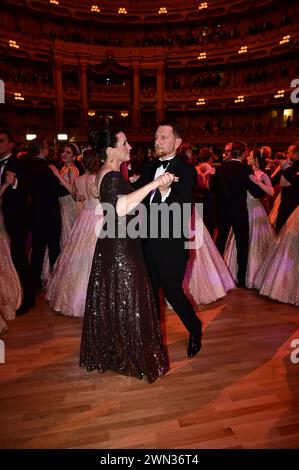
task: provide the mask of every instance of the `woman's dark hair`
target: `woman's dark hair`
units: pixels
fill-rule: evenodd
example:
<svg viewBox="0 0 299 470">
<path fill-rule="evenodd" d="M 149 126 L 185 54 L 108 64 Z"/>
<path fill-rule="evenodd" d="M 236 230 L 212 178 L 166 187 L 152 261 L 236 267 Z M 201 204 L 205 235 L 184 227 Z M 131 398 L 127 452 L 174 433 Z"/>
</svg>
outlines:
<svg viewBox="0 0 299 470">
<path fill-rule="evenodd" d="M 89 173 L 93 174 L 97 173 L 98 170 L 100 165 L 99 164 L 99 159 L 94 153 L 93 149 L 91 147 L 85 148 L 82 153 L 82 161 L 85 171 L 86 169 Z"/>
<path fill-rule="evenodd" d="M 102 162 L 106 160 L 106 155 L 107 157 L 106 151 L 108 147 L 116 148 L 117 140 L 117 134 L 123 131 L 119 128 L 108 127 L 104 129 L 96 131 L 89 132 L 89 142 L 95 153 L 95 154 Z"/>
<path fill-rule="evenodd" d="M 262 154 L 261 149 L 257 148 L 255 148 L 252 150 L 254 159 L 257 160 L 259 168 L 262 170 L 264 170 L 266 166 L 267 162 L 266 163 L 266 158 L 262 156 Z"/>
<path fill-rule="evenodd" d="M 80 149 L 78 145 L 74 143 L 66 143 L 63 147 L 63 149 L 67 147 L 71 148 L 72 152 L 74 157 L 77 158 L 80 154 Z"/>
</svg>

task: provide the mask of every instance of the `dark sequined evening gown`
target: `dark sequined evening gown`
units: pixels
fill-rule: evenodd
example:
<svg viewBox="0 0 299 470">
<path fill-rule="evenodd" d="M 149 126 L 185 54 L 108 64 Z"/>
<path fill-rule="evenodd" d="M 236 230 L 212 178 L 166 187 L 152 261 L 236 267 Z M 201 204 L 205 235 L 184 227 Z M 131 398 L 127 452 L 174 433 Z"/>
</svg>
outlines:
<svg viewBox="0 0 299 470">
<path fill-rule="evenodd" d="M 126 375 L 140 377 L 147 376 L 149 382 L 153 382 L 160 376 L 164 375 L 169 369 L 168 355 L 163 343 L 158 314 L 148 274 L 143 256 L 141 243 L 139 239 L 123 238 L 99 238 L 96 245 L 88 287 L 81 343 L 80 364 L 89 371 L 97 369 L 100 373 L 110 369 Z M 102 203 L 111 203 L 115 209 L 118 196 L 130 193 L 133 189 L 126 181 L 119 172 L 108 172 L 102 179 L 100 191 L 100 198 Z M 131 216 L 124 218 L 116 218 L 116 222 L 121 220 L 128 224 Z M 102 230 L 106 227 L 104 223 Z"/>
</svg>

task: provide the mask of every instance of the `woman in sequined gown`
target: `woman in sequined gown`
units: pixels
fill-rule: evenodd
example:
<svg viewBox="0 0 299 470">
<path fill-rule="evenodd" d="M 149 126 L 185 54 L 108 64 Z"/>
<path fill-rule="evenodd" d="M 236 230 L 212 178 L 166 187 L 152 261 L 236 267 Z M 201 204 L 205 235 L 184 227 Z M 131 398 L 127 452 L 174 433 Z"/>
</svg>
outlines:
<svg viewBox="0 0 299 470">
<path fill-rule="evenodd" d="M 99 198 L 105 214 L 105 204 L 109 205 L 110 217 L 103 223 L 102 232 L 96 245 L 87 294 L 80 353 L 80 365 L 91 371 L 97 369 L 100 373 L 110 369 L 122 374 L 142 378 L 144 374 L 150 383 L 166 373 L 169 369 L 169 361 L 163 341 L 157 309 L 144 259 L 140 239 L 117 236 L 119 223 L 120 229 L 125 229 L 132 218 L 129 213 L 152 191 L 165 184 L 171 184 L 176 178 L 167 172 L 151 183 L 135 191 L 119 172 L 121 163 L 130 159 L 130 148 L 124 133 L 119 130 L 107 129 L 94 134 L 94 144 L 98 156 L 106 161 L 97 176 L 97 184 L 99 188 Z M 111 229 L 111 219 L 117 235 L 103 236 L 108 224 Z"/>
<path fill-rule="evenodd" d="M 8 183 L 5 183 L 0 186 L 0 252 L 1 256 L 0 269 L 0 334 L 4 333 L 8 327 L 7 321 L 15 318 L 16 314 L 16 310 L 20 307 L 22 299 L 22 291 L 19 279 L 16 271 L 12 262 L 10 251 L 10 242 L 5 228 L 1 210 L 1 196 L 8 187 Z"/>
<path fill-rule="evenodd" d="M 83 317 L 84 313 L 87 288 L 93 256 L 97 239 L 97 234 L 100 230 L 102 221 L 102 215 L 99 201 L 92 196 L 91 192 L 91 188 L 95 181 L 95 173 L 98 169 L 98 165 L 91 149 L 86 149 L 83 153 L 82 157 L 85 174 L 79 177 L 74 183 L 74 187 L 76 195 L 76 200 L 81 200 L 83 205 L 83 209 L 75 222 L 68 239 L 55 265 L 52 277 L 49 282 L 45 297 L 49 302 L 51 307 L 56 311 L 68 316 Z"/>
<path fill-rule="evenodd" d="M 280 231 L 277 238 L 272 244 L 262 265 L 256 276 L 255 283 L 255 287 L 260 290 L 260 294 L 266 296 L 284 303 L 289 303 L 299 307 L 299 205 L 289 217 L 283 227 Z"/>
<path fill-rule="evenodd" d="M 263 205 L 258 199 L 253 198 L 249 192 L 247 194 L 247 202 L 249 222 L 249 250 L 246 277 L 246 288 L 253 288 L 255 276 L 257 272 L 264 260 L 270 246 L 275 238 L 275 232 L 269 221 L 267 214 Z M 268 195 L 273 196 L 274 192 L 270 178 L 260 168 L 262 165 L 261 153 L 258 148 L 251 152 L 247 159 L 249 165 L 253 167 L 254 174 L 250 175 L 250 179 L 262 189 Z M 226 245 L 224 255 L 224 259 L 234 279 L 236 280 L 238 270 L 236 245 L 235 238 L 233 231 L 231 229 Z"/>
</svg>

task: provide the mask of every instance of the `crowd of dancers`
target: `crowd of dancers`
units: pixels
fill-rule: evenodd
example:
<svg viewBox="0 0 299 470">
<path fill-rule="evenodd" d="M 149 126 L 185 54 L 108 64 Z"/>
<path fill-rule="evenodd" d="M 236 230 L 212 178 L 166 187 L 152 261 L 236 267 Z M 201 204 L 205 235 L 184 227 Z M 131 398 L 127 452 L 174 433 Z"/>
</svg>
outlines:
<svg viewBox="0 0 299 470">
<path fill-rule="evenodd" d="M 189 334 L 187 354 L 193 358 L 201 349 L 201 322 L 195 311 L 197 305 L 212 303 L 236 287 L 257 289 L 261 294 L 282 302 L 299 306 L 299 144 L 292 144 L 283 159 L 272 161 L 270 147 L 251 149 L 243 141 L 226 144 L 223 164 L 214 165 L 212 153 L 202 151 L 203 159 L 198 162 L 188 158 L 188 152 L 182 153 L 182 128 L 175 123 L 163 122 L 157 129 L 155 136 L 155 158 L 148 162 L 136 173 L 130 160 L 130 145 L 121 129 L 107 129 L 93 133 L 91 146 L 82 151 L 73 143 L 65 143 L 61 157 L 63 165 L 60 170 L 48 161 L 49 151 L 46 140 L 36 139 L 30 143 L 26 158 L 17 158 L 13 136 L 6 130 L 0 130 L 0 249 L 1 253 L 0 276 L 0 331 L 5 333 L 9 320 L 34 308 L 36 295 L 42 290 L 52 309 L 65 315 L 83 318 L 80 364 L 90 370 L 104 371 L 110 368 L 121 373 L 139 377 L 146 376 L 150 383 L 168 371 L 169 363 L 160 328 L 159 313 L 161 306 L 160 289 L 162 288 L 168 305 L 177 313 Z M 194 203 L 194 199 L 203 203 L 203 218 L 196 209 L 187 224 L 190 233 L 195 226 L 195 249 L 185 250 L 186 232 L 182 226 L 180 236 L 163 237 L 138 239 L 99 236 L 103 228 L 103 203 L 110 203 L 118 220 L 130 221 L 132 208 L 143 202 L 146 206 Z M 152 222 L 149 214 L 148 225 Z"/>
</svg>

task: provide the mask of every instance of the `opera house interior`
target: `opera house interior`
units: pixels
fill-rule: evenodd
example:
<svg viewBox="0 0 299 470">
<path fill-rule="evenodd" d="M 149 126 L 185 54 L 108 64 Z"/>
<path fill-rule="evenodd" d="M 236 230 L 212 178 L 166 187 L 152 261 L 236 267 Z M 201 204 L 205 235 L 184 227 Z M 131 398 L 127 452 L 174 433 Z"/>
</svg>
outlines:
<svg viewBox="0 0 299 470">
<path fill-rule="evenodd" d="M 179 450 L 184 462 L 189 449 L 196 460 L 204 449 L 294 449 L 299 447 L 299 21 L 298 0 L 105 0 L 0 0 L 0 444 L 0 449 L 99 449 L 99 456 L 120 449 Z M 118 221 L 132 212 L 120 203 L 124 200 L 147 207 L 192 204 L 195 240 L 202 239 L 187 255 L 180 240 L 122 240 L 101 238 L 104 228 L 99 208 L 104 202 L 111 204 Z"/>
</svg>

